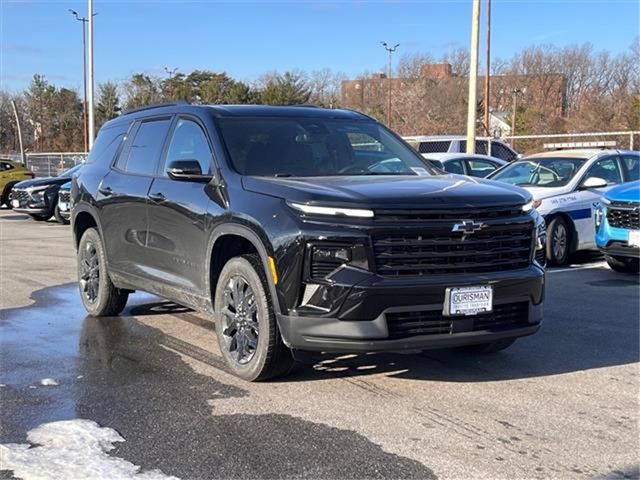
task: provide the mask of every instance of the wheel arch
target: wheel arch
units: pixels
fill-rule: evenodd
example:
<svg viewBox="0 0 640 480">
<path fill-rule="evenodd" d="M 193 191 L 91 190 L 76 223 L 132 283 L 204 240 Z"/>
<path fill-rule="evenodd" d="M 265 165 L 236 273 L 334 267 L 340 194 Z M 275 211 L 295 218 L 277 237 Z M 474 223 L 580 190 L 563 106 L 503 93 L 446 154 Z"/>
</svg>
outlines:
<svg viewBox="0 0 640 480">
<path fill-rule="evenodd" d="M 569 228 L 570 243 L 569 244 L 570 248 L 569 253 L 573 253 L 577 251 L 578 247 L 578 235 L 575 223 L 569 214 L 565 212 L 561 211 L 555 211 L 545 216 L 545 221 L 547 225 L 554 219 L 559 217 L 563 218 L 566 222 Z"/>
<path fill-rule="evenodd" d="M 75 248 L 77 249 L 83 234 L 88 228 L 96 228 L 101 238 L 103 238 L 101 225 L 99 219 L 99 217 L 93 209 L 83 206 L 76 206 L 72 215 L 71 220 L 74 244 Z"/>
<path fill-rule="evenodd" d="M 4 201 L 6 197 L 10 192 L 13 187 L 18 183 L 21 181 L 19 180 L 9 180 L 5 185 L 0 196 L 0 201 Z"/>
<path fill-rule="evenodd" d="M 208 253 L 206 275 L 206 281 L 207 291 L 213 299 L 214 292 L 221 269 L 228 260 L 236 256 L 247 253 L 255 253 L 259 256 L 266 275 L 269 289 L 272 299 L 272 304 L 278 315 L 282 310 L 276 286 L 271 275 L 269 261 L 270 252 L 258 233 L 248 226 L 237 224 L 227 224 L 216 227 L 210 236 L 207 249 Z M 211 302 L 213 308 L 213 300 Z"/>
</svg>

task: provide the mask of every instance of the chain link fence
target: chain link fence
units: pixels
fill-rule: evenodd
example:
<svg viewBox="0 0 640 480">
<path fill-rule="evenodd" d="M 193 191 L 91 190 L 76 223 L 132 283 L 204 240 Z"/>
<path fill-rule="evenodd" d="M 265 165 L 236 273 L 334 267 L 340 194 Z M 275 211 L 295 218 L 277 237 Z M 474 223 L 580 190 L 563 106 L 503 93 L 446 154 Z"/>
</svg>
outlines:
<svg viewBox="0 0 640 480">
<path fill-rule="evenodd" d="M 57 176 L 64 171 L 84 161 L 88 153 L 80 152 L 52 152 L 50 153 L 26 153 L 26 166 L 34 173 L 36 177 L 42 177 Z M 20 154 L 0 154 L 0 158 L 8 159 L 19 163 L 22 161 Z"/>
</svg>

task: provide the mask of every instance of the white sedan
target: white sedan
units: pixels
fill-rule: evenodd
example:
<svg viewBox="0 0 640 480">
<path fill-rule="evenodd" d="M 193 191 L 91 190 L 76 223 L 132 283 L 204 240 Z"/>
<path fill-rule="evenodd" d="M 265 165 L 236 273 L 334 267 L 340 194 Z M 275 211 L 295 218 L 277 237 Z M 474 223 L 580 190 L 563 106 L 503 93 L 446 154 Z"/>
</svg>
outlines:
<svg viewBox="0 0 640 480">
<path fill-rule="evenodd" d="M 449 153 L 439 153 L 425 153 L 421 154 L 424 158 L 428 160 L 435 166 L 449 173 L 465 175 L 473 177 L 485 177 L 501 167 L 507 164 L 508 162 L 495 157 L 479 154 Z"/>
<path fill-rule="evenodd" d="M 578 250 L 596 249 L 594 223 L 592 219 L 592 204 L 611 186 L 639 179 L 640 175 L 640 152 L 632 151 L 580 149 L 539 153 L 521 159 L 503 167 L 490 175 L 489 179 L 521 186 L 532 193 L 537 210 L 545 218 L 547 225 L 547 261 L 553 265 L 561 265 L 566 263 L 571 253 Z"/>
</svg>

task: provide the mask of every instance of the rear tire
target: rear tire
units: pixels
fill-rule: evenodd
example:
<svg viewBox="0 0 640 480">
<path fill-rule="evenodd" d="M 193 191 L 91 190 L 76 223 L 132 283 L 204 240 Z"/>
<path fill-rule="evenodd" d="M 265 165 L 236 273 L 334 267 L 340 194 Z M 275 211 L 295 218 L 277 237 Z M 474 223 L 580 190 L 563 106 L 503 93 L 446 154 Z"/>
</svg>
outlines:
<svg viewBox="0 0 640 480">
<path fill-rule="evenodd" d="M 251 254 L 233 258 L 227 262 L 221 271 L 214 295 L 214 303 L 216 331 L 221 352 L 232 373 L 246 381 L 260 381 L 286 375 L 294 364 L 292 353 L 284 344 L 278 327 L 266 276 L 262 263 L 257 255 Z"/>
<path fill-rule="evenodd" d="M 499 340 L 492 342 L 461 347 L 461 349 L 465 351 L 470 353 L 481 354 L 486 354 L 495 353 L 503 350 L 511 346 L 516 340 L 514 337 L 509 339 L 505 339 Z"/>
<path fill-rule="evenodd" d="M 98 231 L 94 228 L 89 228 L 83 234 L 79 244 L 77 256 L 77 265 L 80 294 L 84 307 L 91 316 L 97 317 L 118 315 L 124 308 L 128 299 L 129 292 L 115 287 L 110 278 L 102 241 Z"/>
<path fill-rule="evenodd" d="M 2 196 L 1 202 L 0 203 L 5 205 L 8 209 L 12 209 L 13 207 L 11 203 L 12 197 L 12 189 L 15 184 L 14 182 L 14 184 L 10 184 L 5 186 L 5 190 Z"/>
<path fill-rule="evenodd" d="M 66 225 L 70 223 L 69 220 L 65 219 L 61 214 L 58 205 L 57 204 L 54 210 L 54 216 L 57 222 L 61 224 Z"/>
<path fill-rule="evenodd" d="M 547 238 L 546 253 L 548 262 L 550 266 L 561 266 L 566 264 L 570 254 L 571 228 L 566 220 L 559 216 L 552 219 L 549 223 L 547 229 Z"/>
<path fill-rule="evenodd" d="M 636 274 L 640 273 L 640 259 L 636 258 L 622 257 L 617 257 L 606 255 L 605 258 L 608 264 L 611 269 L 617 272 L 632 274 Z"/>
</svg>

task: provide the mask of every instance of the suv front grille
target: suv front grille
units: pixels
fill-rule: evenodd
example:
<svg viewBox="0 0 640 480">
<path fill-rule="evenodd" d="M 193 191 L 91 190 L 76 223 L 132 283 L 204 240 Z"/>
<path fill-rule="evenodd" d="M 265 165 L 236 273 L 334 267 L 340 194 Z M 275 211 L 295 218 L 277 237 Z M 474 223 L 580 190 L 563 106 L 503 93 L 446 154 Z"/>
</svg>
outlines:
<svg viewBox="0 0 640 480">
<path fill-rule="evenodd" d="M 26 190 L 16 189 L 14 188 L 12 191 L 12 199 L 17 200 L 18 200 L 19 203 L 21 207 L 26 207 L 30 200 L 30 196 L 28 192 Z"/>
<path fill-rule="evenodd" d="M 521 328 L 528 325 L 528 301 L 510 304 L 496 305 L 492 312 L 466 317 L 444 317 L 441 311 L 433 310 L 402 312 L 394 312 L 386 314 L 387 323 L 390 339 L 399 339 L 422 335 L 451 334 L 474 331 L 489 331 L 493 332 L 505 330 Z"/>
<path fill-rule="evenodd" d="M 465 273 L 484 273 L 518 269 L 527 267 L 531 262 L 533 243 L 533 222 L 493 225 L 465 237 L 461 234 L 451 232 L 451 226 L 435 231 L 426 230 L 418 233 L 391 233 L 373 237 L 373 242 L 377 274 L 385 276 L 416 276 L 432 274 Z"/>
<path fill-rule="evenodd" d="M 614 202 L 609 206 L 607 208 L 607 220 L 610 226 L 625 229 L 640 229 L 640 202 Z"/>
<path fill-rule="evenodd" d="M 410 224 L 421 223 L 439 220 L 452 220 L 457 221 L 463 218 L 472 219 L 475 221 L 483 221 L 507 217 L 511 217 L 522 215 L 522 206 L 507 206 L 505 207 L 479 208 L 477 209 L 466 209 L 462 212 L 458 209 L 405 210 L 394 209 L 392 210 L 376 209 L 374 220 L 378 223 L 384 223 L 389 224 L 400 223 L 405 225 Z"/>
<path fill-rule="evenodd" d="M 70 191 L 65 190 L 61 190 L 60 192 L 59 190 L 59 200 L 62 202 L 66 203 L 70 202 Z"/>
</svg>

